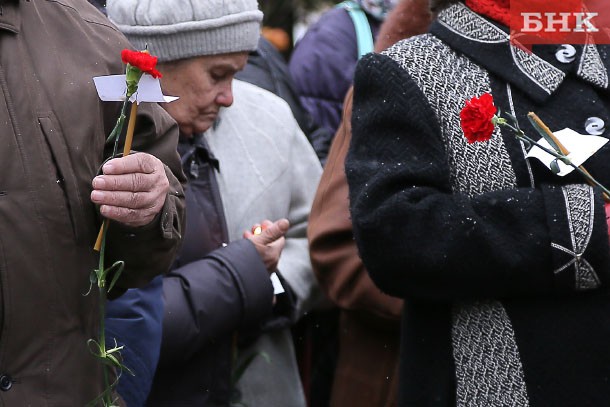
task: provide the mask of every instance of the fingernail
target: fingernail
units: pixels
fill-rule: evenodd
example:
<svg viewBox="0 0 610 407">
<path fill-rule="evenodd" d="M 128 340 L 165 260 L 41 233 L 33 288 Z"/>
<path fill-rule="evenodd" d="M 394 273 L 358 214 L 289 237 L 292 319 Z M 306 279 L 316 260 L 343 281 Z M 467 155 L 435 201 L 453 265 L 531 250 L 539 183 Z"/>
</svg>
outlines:
<svg viewBox="0 0 610 407">
<path fill-rule="evenodd" d="M 105 163 L 102 169 L 104 173 L 107 173 L 112 171 L 114 167 L 113 164 L 109 163 Z"/>
<path fill-rule="evenodd" d="M 94 201 L 98 202 L 102 200 L 104 195 L 104 193 L 100 191 L 94 190 L 93 192 L 92 190 L 91 197 L 92 201 Z"/>
<path fill-rule="evenodd" d="M 103 177 L 99 176 L 98 176 L 93 179 L 93 187 L 96 189 L 103 189 L 105 186 L 105 181 Z"/>
</svg>

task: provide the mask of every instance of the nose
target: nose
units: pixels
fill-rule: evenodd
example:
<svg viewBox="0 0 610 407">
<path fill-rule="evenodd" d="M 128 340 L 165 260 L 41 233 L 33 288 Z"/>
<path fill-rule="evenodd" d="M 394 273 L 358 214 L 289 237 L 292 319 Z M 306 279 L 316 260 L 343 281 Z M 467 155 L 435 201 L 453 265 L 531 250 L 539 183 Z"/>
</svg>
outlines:
<svg viewBox="0 0 610 407">
<path fill-rule="evenodd" d="M 229 83 L 229 84 L 222 87 L 217 95 L 216 99 L 216 103 L 221 106 L 226 107 L 228 107 L 232 105 L 233 101 L 233 97 L 231 83 Z"/>
</svg>

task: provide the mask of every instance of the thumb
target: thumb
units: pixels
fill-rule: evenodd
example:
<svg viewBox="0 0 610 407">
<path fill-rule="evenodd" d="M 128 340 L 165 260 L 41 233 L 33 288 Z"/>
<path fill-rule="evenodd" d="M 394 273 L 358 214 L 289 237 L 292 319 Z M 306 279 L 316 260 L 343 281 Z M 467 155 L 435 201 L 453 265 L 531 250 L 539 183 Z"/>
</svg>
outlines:
<svg viewBox="0 0 610 407">
<path fill-rule="evenodd" d="M 262 239 L 264 240 L 264 244 L 270 243 L 284 236 L 288 230 L 290 225 L 288 219 L 283 218 L 274 222 L 268 227 L 263 230 L 261 234 Z"/>
</svg>

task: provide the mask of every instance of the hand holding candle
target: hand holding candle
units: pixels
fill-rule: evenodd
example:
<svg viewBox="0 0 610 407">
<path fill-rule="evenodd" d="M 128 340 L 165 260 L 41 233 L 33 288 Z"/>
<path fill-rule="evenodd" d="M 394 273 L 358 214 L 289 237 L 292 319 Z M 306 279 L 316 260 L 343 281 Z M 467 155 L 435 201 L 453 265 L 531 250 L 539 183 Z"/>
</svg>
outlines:
<svg viewBox="0 0 610 407">
<path fill-rule="evenodd" d="M 273 273 L 277 268 L 280 256 L 285 244 L 285 240 L 284 236 L 290 226 L 287 219 L 280 219 L 274 222 L 265 219 L 260 225 L 256 224 L 248 231 L 244 232 L 243 237 L 249 239 L 254 245 L 269 273 Z"/>
</svg>

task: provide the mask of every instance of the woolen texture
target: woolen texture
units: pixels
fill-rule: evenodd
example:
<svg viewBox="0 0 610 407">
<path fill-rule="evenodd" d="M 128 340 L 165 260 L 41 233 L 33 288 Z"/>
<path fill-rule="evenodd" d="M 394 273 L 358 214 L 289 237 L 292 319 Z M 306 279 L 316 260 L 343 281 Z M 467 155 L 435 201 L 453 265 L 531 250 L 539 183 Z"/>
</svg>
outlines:
<svg viewBox="0 0 610 407">
<path fill-rule="evenodd" d="M 467 144 L 459 124 L 459 113 L 467 99 L 490 91 L 500 111 L 513 113 L 523 130 L 531 131 L 526 115 L 533 110 L 554 130 L 568 127 L 584 134 L 587 117 L 598 117 L 608 123 L 610 108 L 608 77 L 610 65 L 607 46 L 577 47 L 578 55 L 573 64 L 563 64 L 555 58 L 556 47 L 534 47 L 533 54 L 511 47 L 507 32 L 458 3 L 442 12 L 428 34 L 403 40 L 380 55 L 364 56 L 356 71 L 352 125 L 353 136 L 346 162 L 354 234 L 361 256 L 374 282 L 385 292 L 405 299 L 401 341 L 400 406 L 598 406 L 610 404 L 610 386 L 607 379 L 610 299 L 608 288 L 610 277 L 608 234 L 601 191 L 589 187 L 578 173 L 559 178 L 536 160 L 525 159 L 523 147 L 509 130 L 497 128 L 490 142 Z M 604 184 L 610 183 L 609 146 L 605 146 L 586 162 L 586 168 Z"/>
<path fill-rule="evenodd" d="M 510 26 L 510 0 L 466 0 L 464 3 L 474 11 L 506 26 Z"/>
<path fill-rule="evenodd" d="M 207 55 L 213 55 L 256 50 L 263 13 L 258 9 L 257 0 L 212 0 L 198 1 L 176 0 L 111 0 L 107 2 L 108 17 L 125 35 L 136 48 L 143 49 L 147 48 L 163 62 Z"/>
</svg>

